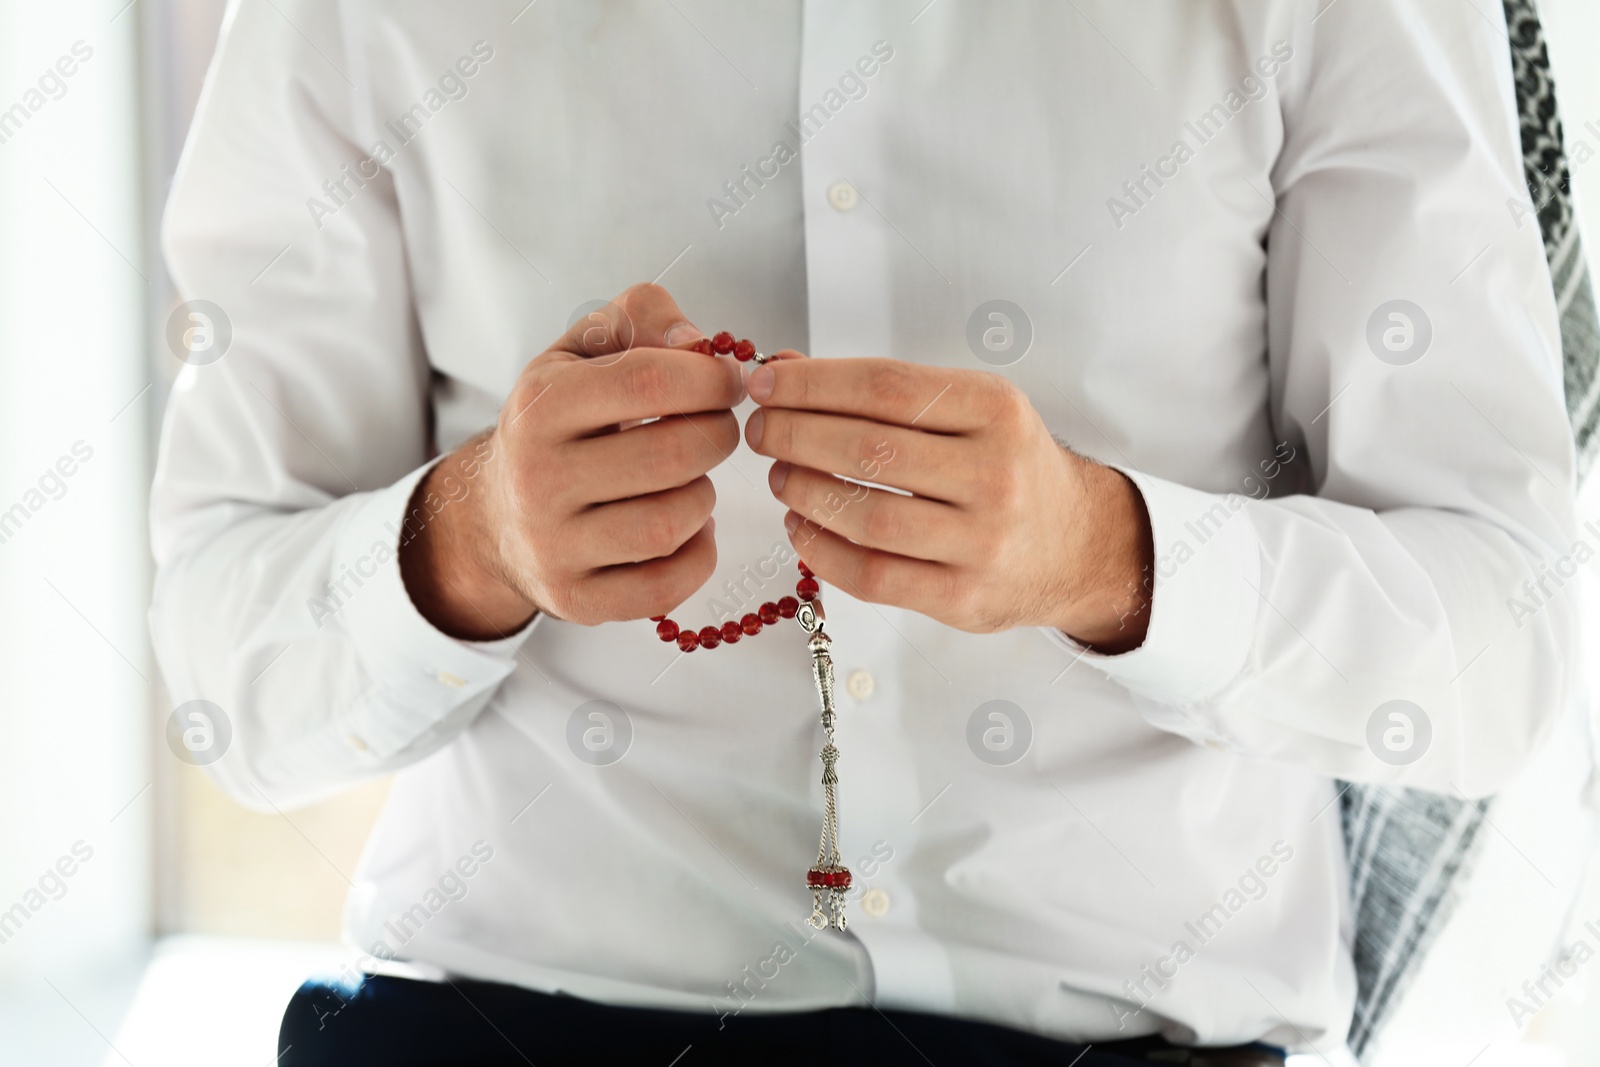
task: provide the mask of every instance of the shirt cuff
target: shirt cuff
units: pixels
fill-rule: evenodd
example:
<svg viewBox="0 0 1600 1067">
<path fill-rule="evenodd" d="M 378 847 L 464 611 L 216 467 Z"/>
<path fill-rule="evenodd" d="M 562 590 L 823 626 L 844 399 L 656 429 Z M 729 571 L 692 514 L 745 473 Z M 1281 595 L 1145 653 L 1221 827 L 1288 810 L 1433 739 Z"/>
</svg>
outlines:
<svg viewBox="0 0 1600 1067">
<path fill-rule="evenodd" d="M 1137 649 L 1114 656 L 1091 652 L 1056 629 L 1048 632 L 1087 662 L 1143 699 L 1136 702 L 1144 716 L 1158 727 L 1206 741 L 1221 740 L 1212 726 L 1187 708 L 1218 692 L 1242 671 L 1251 648 L 1260 596 L 1260 544 L 1246 510 L 1249 500 L 1242 495 L 1209 493 L 1118 467 L 1136 485 L 1144 500 L 1152 528 L 1155 562 L 1147 637 Z"/>
<path fill-rule="evenodd" d="M 360 738 L 372 756 L 384 758 L 404 750 L 465 704 L 478 703 L 514 671 L 519 649 L 543 616 L 539 614 L 517 633 L 495 641 L 475 642 L 450 637 L 433 626 L 414 606 L 399 570 L 398 548 L 414 489 L 434 464 L 429 463 L 387 488 L 367 495 L 345 522 L 337 537 L 335 582 L 351 571 L 360 585 L 338 616 L 372 688 L 350 706 L 345 726 L 351 736 Z M 412 519 L 412 529 L 430 517 L 425 506 Z"/>
</svg>

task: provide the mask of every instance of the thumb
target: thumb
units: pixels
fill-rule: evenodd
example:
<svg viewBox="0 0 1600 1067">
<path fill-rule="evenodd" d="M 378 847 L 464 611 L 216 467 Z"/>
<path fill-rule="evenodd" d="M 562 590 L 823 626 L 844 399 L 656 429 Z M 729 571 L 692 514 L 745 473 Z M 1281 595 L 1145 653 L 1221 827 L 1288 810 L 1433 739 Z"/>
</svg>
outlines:
<svg viewBox="0 0 1600 1067">
<path fill-rule="evenodd" d="M 572 322 L 563 338 L 553 347 L 583 358 L 614 355 L 643 347 L 678 347 L 691 343 L 703 336 L 702 332 L 687 320 L 669 293 L 661 286 L 645 283 L 630 287 L 613 300 L 601 306 L 586 309 Z"/>
<path fill-rule="evenodd" d="M 705 336 L 699 328 L 690 322 L 666 289 L 653 283 L 634 285 L 618 297 L 617 302 L 634 327 L 634 343 L 636 347 L 679 347 L 687 345 Z"/>
</svg>

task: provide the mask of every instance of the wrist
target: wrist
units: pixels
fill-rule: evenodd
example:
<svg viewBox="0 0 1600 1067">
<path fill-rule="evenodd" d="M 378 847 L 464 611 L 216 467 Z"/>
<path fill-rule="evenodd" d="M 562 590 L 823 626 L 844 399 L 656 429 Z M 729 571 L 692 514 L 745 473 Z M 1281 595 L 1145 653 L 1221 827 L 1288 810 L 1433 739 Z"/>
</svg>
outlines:
<svg viewBox="0 0 1600 1067">
<path fill-rule="evenodd" d="M 1067 585 L 1071 592 L 1055 625 L 1069 637 L 1099 653 L 1115 654 L 1131 651 L 1143 643 L 1148 627 L 1153 587 L 1153 535 L 1143 496 L 1133 482 L 1119 471 L 1068 452 L 1079 480 L 1079 492 L 1068 498 L 1082 502 L 1071 528 L 1068 562 L 1075 576 Z"/>
<path fill-rule="evenodd" d="M 524 628 L 538 608 L 502 577 L 493 546 L 497 544 L 488 496 L 491 482 L 486 467 L 493 459 L 494 435 L 488 433 L 465 444 L 430 469 L 413 492 L 400 537 L 399 564 L 406 590 L 418 612 L 444 634 L 464 640 L 495 640 Z"/>
</svg>

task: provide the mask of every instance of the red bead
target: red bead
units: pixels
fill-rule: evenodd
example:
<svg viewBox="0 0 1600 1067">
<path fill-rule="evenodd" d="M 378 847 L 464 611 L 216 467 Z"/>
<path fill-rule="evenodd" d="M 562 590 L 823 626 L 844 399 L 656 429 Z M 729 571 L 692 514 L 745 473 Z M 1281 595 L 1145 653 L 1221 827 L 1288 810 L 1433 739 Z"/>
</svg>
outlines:
<svg viewBox="0 0 1600 1067">
<path fill-rule="evenodd" d="M 804 577 L 797 582 L 796 593 L 799 599 L 809 602 L 816 599 L 821 588 L 818 583 L 813 577 Z"/>
<path fill-rule="evenodd" d="M 772 624 L 777 622 L 781 614 L 777 604 L 770 602 L 765 602 L 758 609 L 759 619 L 766 624 Z"/>
<path fill-rule="evenodd" d="M 703 337 L 690 344 L 690 350 L 700 354 L 711 356 L 715 354 L 711 340 Z"/>
<path fill-rule="evenodd" d="M 814 578 L 815 576 L 812 570 L 803 561 L 798 561 L 798 569 L 802 576 L 806 578 Z"/>
<path fill-rule="evenodd" d="M 735 339 L 731 334 L 723 330 L 712 337 L 711 342 L 712 349 L 718 354 L 726 355 L 734 351 Z"/>
<path fill-rule="evenodd" d="M 656 627 L 656 632 L 661 641 L 668 642 L 676 640 L 679 635 L 679 626 L 673 621 L 663 617 Z"/>
<path fill-rule="evenodd" d="M 811 868 L 807 873 L 807 883 L 809 887 L 844 889 L 849 888 L 852 883 L 851 872 L 846 868 L 838 867 L 834 869 Z"/>
<path fill-rule="evenodd" d="M 755 347 L 752 342 L 746 339 L 741 339 L 733 346 L 733 353 L 736 359 L 741 362 L 746 362 L 752 359 L 756 351 Z"/>
<path fill-rule="evenodd" d="M 650 617 L 650 621 L 659 623 L 667 618 L 667 616 L 663 615 L 661 616 L 654 616 Z"/>
<path fill-rule="evenodd" d="M 756 615 L 752 613 L 746 613 L 740 621 L 742 630 L 746 635 L 753 636 L 759 633 L 762 628 L 762 620 Z"/>
<path fill-rule="evenodd" d="M 794 597 L 790 596 L 781 597 L 777 604 L 778 610 L 781 617 L 786 619 L 794 618 L 797 613 L 799 604 L 798 600 Z"/>
<path fill-rule="evenodd" d="M 708 649 L 717 647 L 722 641 L 720 627 L 713 625 L 707 625 L 698 632 L 701 646 Z"/>
<path fill-rule="evenodd" d="M 721 630 L 722 639 L 725 643 L 732 644 L 737 643 L 743 635 L 743 631 L 739 622 L 733 621 L 728 621 L 722 625 Z"/>
<path fill-rule="evenodd" d="M 678 634 L 676 639 L 678 646 L 682 652 L 691 652 L 698 647 L 700 642 L 699 636 L 694 630 L 684 630 Z"/>
</svg>

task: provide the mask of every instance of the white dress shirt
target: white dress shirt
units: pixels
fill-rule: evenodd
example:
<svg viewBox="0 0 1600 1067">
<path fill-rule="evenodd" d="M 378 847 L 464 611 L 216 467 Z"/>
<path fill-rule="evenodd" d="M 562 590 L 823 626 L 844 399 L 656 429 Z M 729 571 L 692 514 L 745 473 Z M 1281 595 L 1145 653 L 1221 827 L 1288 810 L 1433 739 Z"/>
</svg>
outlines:
<svg viewBox="0 0 1600 1067">
<path fill-rule="evenodd" d="M 1558 593 L 1523 615 L 1506 603 L 1575 539 L 1554 298 L 1535 222 L 1527 217 L 1502 16 L 1466 4 L 1400 0 L 1020 3 L 675 0 L 674 4 L 236 0 L 171 195 L 164 242 L 182 294 L 221 306 L 233 335 L 221 360 L 185 368 L 169 405 L 154 496 L 155 639 L 175 700 L 212 700 L 232 723 L 217 779 L 246 805 L 285 807 L 382 773 L 396 779 L 348 900 L 347 933 L 357 943 L 456 973 L 605 1001 L 734 1014 L 866 1003 L 979 1018 L 1073 1040 L 1163 1033 L 1177 1041 L 1339 1045 L 1354 995 L 1336 776 L 1480 795 L 1514 775 L 1568 698 L 1574 608 Z M 392 551 L 411 491 L 432 458 L 490 424 L 519 371 L 585 304 L 658 278 L 697 324 L 828 359 L 881 356 L 1002 373 L 1023 388 L 1060 441 L 1129 473 L 1145 497 L 1159 557 L 1148 637 L 1135 652 L 1103 658 L 1043 629 L 974 636 L 824 587 L 840 679 L 842 850 L 857 875 L 847 934 L 804 928 L 820 807 L 817 705 L 798 628 L 683 657 L 644 620 L 586 628 L 543 616 L 511 640 L 474 644 L 441 635 L 410 604 Z M 716 470 L 718 573 L 673 616 L 697 626 L 791 591 L 794 574 L 763 460 L 743 448 Z M 1410 762 L 1380 758 L 1373 715 L 1396 699 L 1422 710 L 1426 752 Z M 1024 314 L 973 314 L 998 298 Z"/>
</svg>

